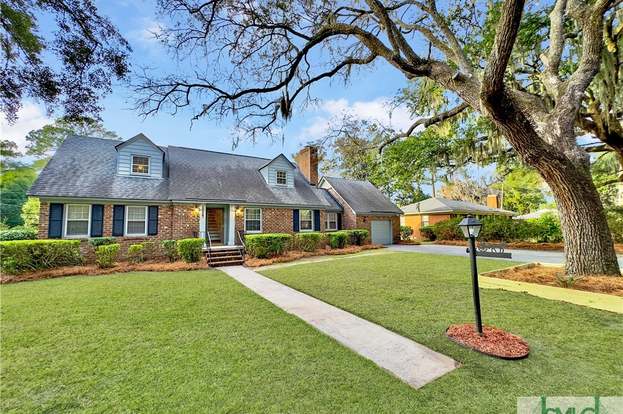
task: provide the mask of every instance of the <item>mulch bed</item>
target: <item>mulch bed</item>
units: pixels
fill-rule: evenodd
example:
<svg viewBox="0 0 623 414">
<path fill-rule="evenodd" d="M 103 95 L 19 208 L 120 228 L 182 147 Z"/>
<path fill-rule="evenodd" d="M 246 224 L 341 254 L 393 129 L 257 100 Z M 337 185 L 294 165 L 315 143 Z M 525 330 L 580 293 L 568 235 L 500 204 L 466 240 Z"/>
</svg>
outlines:
<svg viewBox="0 0 623 414">
<path fill-rule="evenodd" d="M 561 287 L 611 295 L 623 297 L 623 277 L 603 276 L 596 275 L 592 276 L 585 276 L 573 279 L 569 279 L 564 276 L 564 269 L 560 267 L 546 266 L 539 264 L 522 265 L 497 271 L 483 273 L 482 276 L 539 284 L 543 285 Z"/>
<path fill-rule="evenodd" d="M 508 249 L 540 250 L 553 251 L 564 251 L 564 243 L 543 243 L 521 242 L 510 242 L 505 244 Z M 434 244 L 444 245 L 467 246 L 467 242 L 462 240 L 435 240 Z M 623 244 L 615 244 L 615 251 L 618 253 L 623 253 Z M 490 243 L 500 243 L 494 241 Z"/>
<path fill-rule="evenodd" d="M 69 266 L 15 275 L 8 275 L 2 274 L 0 277 L 0 284 L 4 284 L 55 278 L 70 276 L 95 276 L 126 272 L 141 271 L 156 271 L 160 272 L 167 271 L 179 271 L 209 269 L 204 259 L 196 263 L 188 263 L 180 261 L 174 262 L 147 261 L 142 263 L 134 264 L 126 262 L 119 262 L 114 267 L 102 269 L 95 265 Z"/>
<path fill-rule="evenodd" d="M 383 248 L 383 246 L 369 244 L 371 245 L 355 246 L 350 246 L 340 249 L 320 249 L 313 252 L 295 251 L 289 251 L 282 255 L 270 258 L 260 259 L 247 256 L 245 259 L 245 265 L 249 267 L 257 267 L 270 265 L 280 263 L 285 263 L 294 261 L 305 258 L 323 256 L 340 255 L 344 255 L 356 253 L 367 250 L 371 250 Z"/>
<path fill-rule="evenodd" d="M 529 346 L 527 342 L 520 337 L 495 327 L 487 326 L 483 326 L 483 335 L 481 336 L 476 332 L 474 324 L 455 324 L 448 327 L 446 334 L 450 340 L 458 344 L 469 348 L 484 354 L 504 359 L 519 359 L 527 357 L 529 353 Z"/>
<path fill-rule="evenodd" d="M 396 244 L 407 245 L 420 245 L 421 243 L 420 241 L 414 240 L 401 240 Z"/>
</svg>

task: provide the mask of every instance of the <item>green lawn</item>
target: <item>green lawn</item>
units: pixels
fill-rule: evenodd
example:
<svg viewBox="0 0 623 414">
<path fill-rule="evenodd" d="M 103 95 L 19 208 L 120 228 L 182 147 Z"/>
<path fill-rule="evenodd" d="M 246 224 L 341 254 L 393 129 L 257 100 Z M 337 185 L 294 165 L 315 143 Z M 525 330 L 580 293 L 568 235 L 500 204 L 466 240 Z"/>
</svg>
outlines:
<svg viewBox="0 0 623 414">
<path fill-rule="evenodd" d="M 449 324 L 474 321 L 468 259 L 460 257 L 428 255 L 413 253 L 388 254 L 288 267 L 263 271 L 265 275 L 386 327 L 458 360 L 462 367 L 412 393 L 410 402 L 419 408 L 416 412 L 453 413 L 461 412 L 514 413 L 518 396 L 555 395 L 623 395 L 623 318 L 618 314 L 540 298 L 521 293 L 498 290 L 482 289 L 481 298 L 484 322 L 523 336 L 531 344 L 531 356 L 522 361 L 505 361 L 484 356 L 460 347 L 445 338 L 444 331 Z M 479 259 L 479 270 L 484 271 L 506 266 L 508 262 Z"/>
<path fill-rule="evenodd" d="M 280 310 L 218 271 L 172 273 L 140 273 L 95 277 L 77 277 L 1 286 L 2 332 L 1 412 L 187 412 L 226 413 L 273 412 L 410 412 L 417 408 L 414 390 L 294 317 Z"/>
</svg>

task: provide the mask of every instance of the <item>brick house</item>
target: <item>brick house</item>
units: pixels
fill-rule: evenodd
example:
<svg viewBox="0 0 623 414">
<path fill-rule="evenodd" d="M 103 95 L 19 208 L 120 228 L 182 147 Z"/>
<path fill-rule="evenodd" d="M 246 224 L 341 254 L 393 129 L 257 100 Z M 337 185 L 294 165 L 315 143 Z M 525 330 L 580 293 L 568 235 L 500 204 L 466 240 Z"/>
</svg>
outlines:
<svg viewBox="0 0 623 414">
<path fill-rule="evenodd" d="M 295 155 L 295 164 L 282 154 L 270 159 L 174 146 L 158 146 L 142 133 L 123 142 L 89 137 L 70 137 L 61 145 L 31 188 L 29 195 L 39 197 L 41 202 L 38 238 L 76 238 L 86 240 L 91 237 L 114 236 L 124 245 L 142 240 L 157 240 L 205 237 L 213 245 L 237 246 L 240 242 L 240 232 L 253 233 L 324 231 L 357 228 L 368 228 L 373 242 L 387 244 L 399 238 L 399 217 L 402 211 L 369 182 L 347 180 L 339 178 L 319 177 L 317 148 L 308 146 Z"/>
<path fill-rule="evenodd" d="M 420 228 L 431 225 L 459 216 L 471 215 L 476 216 L 501 215 L 510 217 L 517 214 L 512 211 L 501 209 L 498 195 L 492 194 L 487 196 L 487 206 L 469 202 L 456 200 L 452 200 L 436 197 L 431 198 L 402 207 L 403 215 L 403 224 L 412 228 L 413 232 L 412 237 L 416 239 L 422 239 Z"/>
</svg>

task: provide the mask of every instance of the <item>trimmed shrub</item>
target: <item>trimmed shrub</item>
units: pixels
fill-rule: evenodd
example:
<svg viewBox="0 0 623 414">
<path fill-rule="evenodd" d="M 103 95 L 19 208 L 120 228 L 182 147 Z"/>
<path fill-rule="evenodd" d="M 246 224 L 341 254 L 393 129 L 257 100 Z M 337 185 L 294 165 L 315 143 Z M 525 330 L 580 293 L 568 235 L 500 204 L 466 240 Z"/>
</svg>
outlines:
<svg viewBox="0 0 623 414">
<path fill-rule="evenodd" d="M 458 226 L 458 225 L 462 219 L 461 217 L 456 217 L 436 223 L 430 226 L 438 240 L 463 240 L 464 236 Z"/>
<path fill-rule="evenodd" d="M 338 231 L 336 232 L 327 233 L 328 242 L 331 248 L 345 248 L 348 243 L 350 236 L 348 232 L 344 231 Z"/>
<path fill-rule="evenodd" d="M 143 253 L 144 260 L 149 260 L 154 259 L 158 255 L 158 251 L 156 242 L 152 241 L 145 241 L 141 243 L 144 246 Z"/>
<path fill-rule="evenodd" d="M 0 267 L 3 272 L 14 274 L 63 266 L 79 265 L 82 264 L 82 257 L 79 250 L 80 240 L 17 240 L 15 241 L 4 241 L 0 242 Z"/>
<path fill-rule="evenodd" d="M 113 267 L 117 259 L 120 247 L 120 244 L 116 243 L 111 244 L 106 244 L 98 246 L 95 250 L 96 264 L 101 268 L 108 268 Z"/>
<path fill-rule="evenodd" d="M 364 229 L 354 229 L 352 230 L 346 230 L 346 231 L 349 235 L 349 244 L 360 246 L 364 244 L 368 238 L 369 234 L 368 230 Z"/>
<path fill-rule="evenodd" d="M 267 258 L 283 254 L 286 250 L 290 248 L 292 243 L 293 238 L 292 235 L 285 233 L 267 233 L 265 234 L 251 234 L 245 235 L 245 243 L 247 252 L 250 256 L 258 258 Z"/>
<path fill-rule="evenodd" d="M 132 263 L 142 263 L 145 259 L 144 252 L 145 254 L 145 249 L 144 245 L 140 243 L 129 245 L 127 253 L 128 261 Z"/>
<path fill-rule="evenodd" d="M 519 221 L 511 219 L 510 217 L 500 216 L 486 216 L 480 220 L 482 224 L 482 229 L 478 240 L 487 241 L 511 241 L 521 239 L 523 231 L 520 231 L 522 225 Z"/>
<path fill-rule="evenodd" d="M 563 241 L 559 219 L 553 214 L 549 213 L 541 216 L 540 218 L 536 219 L 527 220 L 528 228 L 528 238 L 530 238 L 537 242 L 557 243 Z"/>
<path fill-rule="evenodd" d="M 433 228 L 430 226 L 425 226 L 420 229 L 420 233 L 423 238 L 429 240 L 429 241 L 433 241 L 437 239 L 437 237 L 435 233 Z"/>
<path fill-rule="evenodd" d="M 37 238 L 37 233 L 36 229 L 28 227 L 18 226 L 12 228 L 0 231 L 0 241 L 23 240 L 33 240 Z"/>
<path fill-rule="evenodd" d="M 165 240 L 161 243 L 164 253 L 165 257 L 170 261 L 168 262 L 174 262 L 178 260 L 179 258 L 178 250 L 177 245 L 177 241 L 175 240 Z"/>
<path fill-rule="evenodd" d="M 400 227 L 400 234 L 401 240 L 407 240 L 411 237 L 413 233 L 413 229 L 410 226 L 402 225 Z"/>
<path fill-rule="evenodd" d="M 114 244 L 116 241 L 115 237 L 97 237 L 89 239 L 89 244 L 94 248 L 96 248 L 103 245 Z"/>
<path fill-rule="evenodd" d="M 182 239 L 177 241 L 177 248 L 179 256 L 187 263 L 192 263 L 197 262 L 200 260 L 204 243 L 204 239 L 200 238 L 190 238 L 186 239 Z"/>
<path fill-rule="evenodd" d="M 306 232 L 297 234 L 296 238 L 296 242 L 299 249 L 308 252 L 312 252 L 318 249 L 322 240 L 322 234 L 318 232 Z"/>
<path fill-rule="evenodd" d="M 615 208 L 606 211 L 609 228 L 612 234 L 614 242 L 619 243 L 623 243 L 623 208 Z"/>
</svg>

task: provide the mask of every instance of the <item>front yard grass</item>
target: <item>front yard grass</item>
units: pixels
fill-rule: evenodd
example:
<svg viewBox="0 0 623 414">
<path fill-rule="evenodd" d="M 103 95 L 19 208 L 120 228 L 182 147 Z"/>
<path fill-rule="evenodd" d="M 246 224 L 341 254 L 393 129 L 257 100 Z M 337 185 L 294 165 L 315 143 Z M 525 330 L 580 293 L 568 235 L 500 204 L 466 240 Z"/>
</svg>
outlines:
<svg viewBox="0 0 623 414">
<path fill-rule="evenodd" d="M 452 323 L 474 322 L 468 258 L 414 253 L 393 253 L 265 270 L 262 274 L 376 323 L 454 358 L 462 364 L 460 368 L 429 384 L 411 395 L 419 413 L 454 413 L 458 412 L 501 413 L 516 412 L 516 398 L 522 396 L 564 396 L 623 395 L 623 347 L 623 318 L 618 314 L 540 298 L 521 293 L 487 289 L 481 289 L 482 310 L 484 322 L 522 336 L 531 345 L 531 354 L 526 360 L 505 361 L 485 356 L 463 348 L 449 341 L 444 335 L 445 328 Z M 479 259 L 479 271 L 485 271 L 508 266 L 510 262 Z"/>
<path fill-rule="evenodd" d="M 297 318 L 282 311 L 219 271 L 196 271 L 192 272 L 132 273 L 93 277 L 75 277 L 5 285 L 1 287 L 2 352 L 0 412 L 118 412 L 205 413 L 386 412 L 413 412 L 417 407 L 413 390 L 376 366 L 318 332 Z"/>
</svg>

